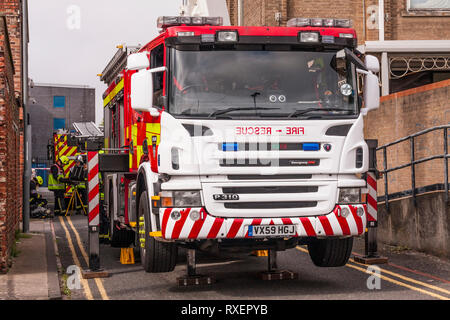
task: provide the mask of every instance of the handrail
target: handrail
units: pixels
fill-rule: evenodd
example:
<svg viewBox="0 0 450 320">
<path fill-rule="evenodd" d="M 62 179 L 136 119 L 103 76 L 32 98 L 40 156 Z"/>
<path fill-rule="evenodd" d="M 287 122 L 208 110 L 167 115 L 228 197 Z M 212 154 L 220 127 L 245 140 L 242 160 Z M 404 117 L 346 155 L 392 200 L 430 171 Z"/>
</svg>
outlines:
<svg viewBox="0 0 450 320">
<path fill-rule="evenodd" d="M 388 174 L 389 173 L 404 168 L 411 167 L 411 172 L 412 194 L 415 206 L 416 204 L 415 169 L 415 165 L 437 159 L 443 159 L 444 163 L 444 179 L 445 201 L 448 204 L 449 197 L 448 193 L 449 189 L 448 160 L 450 156 L 448 152 L 448 129 L 450 129 L 450 125 L 442 125 L 429 128 L 407 136 L 376 148 L 376 151 L 383 151 L 383 170 L 378 171 L 383 173 L 385 189 L 385 201 L 386 209 L 389 210 Z M 436 130 L 443 130 L 443 136 L 444 152 L 445 153 L 426 157 L 419 159 L 415 159 L 415 138 Z M 387 160 L 387 149 L 402 142 L 410 140 L 410 148 L 411 160 L 409 163 L 401 165 L 388 169 Z"/>
</svg>

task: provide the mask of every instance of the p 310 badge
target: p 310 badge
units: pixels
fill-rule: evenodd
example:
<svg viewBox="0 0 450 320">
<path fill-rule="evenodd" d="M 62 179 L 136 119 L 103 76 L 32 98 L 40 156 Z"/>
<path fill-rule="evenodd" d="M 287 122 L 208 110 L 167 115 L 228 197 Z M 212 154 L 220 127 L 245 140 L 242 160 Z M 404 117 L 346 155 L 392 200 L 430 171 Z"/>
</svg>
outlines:
<svg viewBox="0 0 450 320">
<path fill-rule="evenodd" d="M 213 197 L 214 200 L 239 200 L 239 195 L 237 194 L 214 194 Z"/>
</svg>

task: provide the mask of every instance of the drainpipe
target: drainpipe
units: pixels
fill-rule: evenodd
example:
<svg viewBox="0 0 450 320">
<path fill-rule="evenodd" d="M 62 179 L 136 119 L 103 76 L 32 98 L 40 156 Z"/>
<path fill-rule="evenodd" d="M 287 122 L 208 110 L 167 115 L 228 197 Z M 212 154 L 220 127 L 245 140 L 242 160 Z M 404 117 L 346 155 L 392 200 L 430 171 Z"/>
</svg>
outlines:
<svg viewBox="0 0 450 320">
<path fill-rule="evenodd" d="M 381 57 L 381 82 L 382 86 L 381 95 L 385 96 L 389 94 L 389 67 L 388 56 L 387 52 L 382 52 Z M 385 27 L 384 0 L 379 0 L 379 42 L 385 41 Z"/>
<path fill-rule="evenodd" d="M 384 41 L 384 23 L 385 19 L 384 14 L 384 0 L 379 0 L 379 37 L 379 41 Z"/>
<path fill-rule="evenodd" d="M 238 0 L 238 26 L 243 26 L 244 12 L 243 0 Z"/>
<path fill-rule="evenodd" d="M 367 41 L 366 36 L 366 9 L 365 0 L 363 0 L 363 5 L 362 3 L 363 9 L 363 36 L 364 42 Z"/>
<path fill-rule="evenodd" d="M 22 18 L 21 16 L 22 28 L 21 33 L 22 37 L 21 42 L 22 50 L 21 58 L 22 72 L 21 76 L 22 86 L 23 125 L 23 143 L 24 161 L 23 184 L 23 232 L 25 233 L 29 232 L 30 214 L 29 198 L 30 194 L 31 164 L 31 147 L 30 143 L 31 133 L 31 128 L 27 110 L 29 93 L 28 92 L 28 39 L 29 35 L 28 30 L 28 0 L 21 0 L 21 6 Z"/>
</svg>

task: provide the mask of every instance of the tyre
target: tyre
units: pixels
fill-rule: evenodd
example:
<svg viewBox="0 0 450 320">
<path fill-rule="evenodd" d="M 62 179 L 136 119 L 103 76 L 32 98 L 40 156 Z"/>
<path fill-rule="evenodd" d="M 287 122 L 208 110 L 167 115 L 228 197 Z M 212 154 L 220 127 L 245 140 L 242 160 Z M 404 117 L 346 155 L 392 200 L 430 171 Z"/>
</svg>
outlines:
<svg viewBox="0 0 450 320">
<path fill-rule="evenodd" d="M 315 239 L 310 243 L 308 244 L 308 248 L 309 254 L 313 262 L 316 266 L 323 267 L 337 267 L 344 266 L 348 261 L 352 250 L 353 242 L 353 237 L 347 237 L 349 238 L 337 239 Z"/>
<path fill-rule="evenodd" d="M 138 217 L 139 215 L 139 237 L 140 259 L 145 271 L 151 273 L 168 272 L 173 271 L 176 265 L 178 253 L 177 246 L 173 243 L 157 241 L 155 238 L 150 236 L 151 228 L 151 219 L 150 221 L 151 214 L 149 204 L 148 195 L 146 191 L 145 191 L 140 195 Z"/>
</svg>

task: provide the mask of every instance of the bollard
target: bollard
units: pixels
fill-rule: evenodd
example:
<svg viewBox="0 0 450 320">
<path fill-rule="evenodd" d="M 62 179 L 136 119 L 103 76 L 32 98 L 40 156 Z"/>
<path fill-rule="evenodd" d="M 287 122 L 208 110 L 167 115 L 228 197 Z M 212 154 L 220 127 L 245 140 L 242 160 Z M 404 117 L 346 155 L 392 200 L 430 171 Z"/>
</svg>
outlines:
<svg viewBox="0 0 450 320">
<path fill-rule="evenodd" d="M 366 175 L 366 177 L 368 192 L 366 200 L 367 212 L 367 226 L 365 234 L 365 256 L 355 256 L 354 260 L 361 263 L 368 264 L 383 264 L 388 262 L 387 258 L 379 256 L 377 245 L 377 229 L 378 225 L 377 206 L 377 180 L 376 157 L 377 140 L 366 140 L 369 147 L 369 170 Z"/>
</svg>

